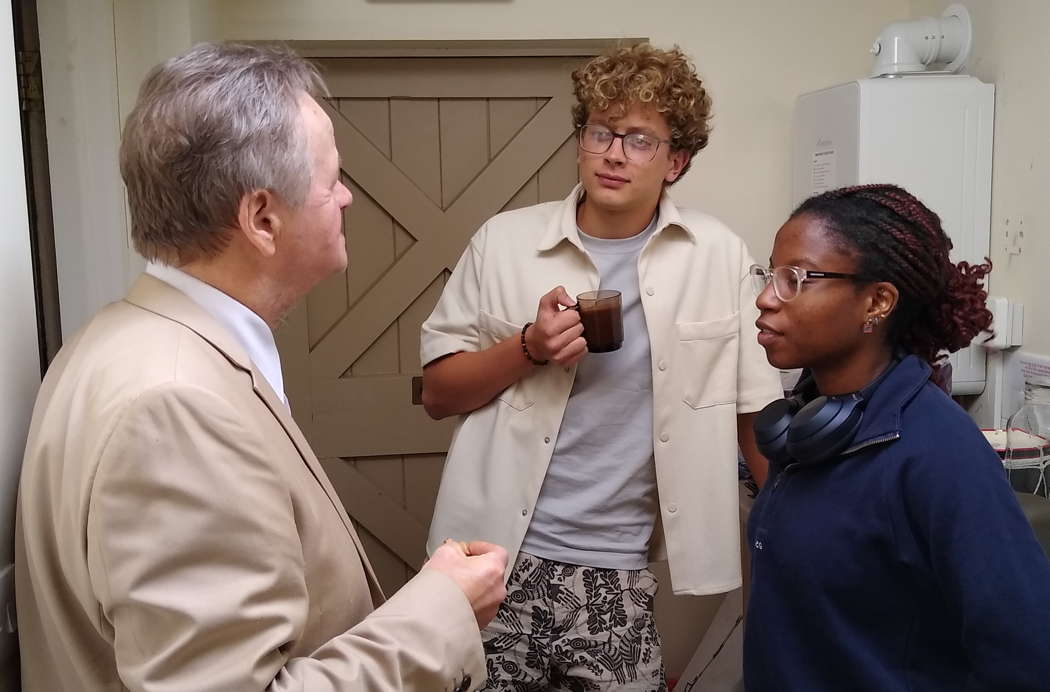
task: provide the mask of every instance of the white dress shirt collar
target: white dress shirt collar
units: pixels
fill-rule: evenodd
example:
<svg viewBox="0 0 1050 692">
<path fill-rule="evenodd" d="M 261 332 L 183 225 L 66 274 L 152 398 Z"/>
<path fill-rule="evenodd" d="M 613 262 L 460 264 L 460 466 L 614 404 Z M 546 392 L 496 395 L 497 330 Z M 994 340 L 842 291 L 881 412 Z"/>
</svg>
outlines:
<svg viewBox="0 0 1050 692">
<path fill-rule="evenodd" d="M 172 266 L 150 262 L 145 269 L 146 273 L 180 290 L 231 332 L 245 350 L 255 366 L 266 379 L 276 394 L 286 403 L 280 358 L 271 329 L 259 316 L 246 306 L 214 287 Z"/>
</svg>

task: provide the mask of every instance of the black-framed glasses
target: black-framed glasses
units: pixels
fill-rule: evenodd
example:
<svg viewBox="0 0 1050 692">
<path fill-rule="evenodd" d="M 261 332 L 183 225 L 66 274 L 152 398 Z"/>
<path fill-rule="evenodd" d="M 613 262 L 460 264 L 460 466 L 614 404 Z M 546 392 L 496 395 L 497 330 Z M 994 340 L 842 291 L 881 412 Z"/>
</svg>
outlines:
<svg viewBox="0 0 1050 692">
<path fill-rule="evenodd" d="M 812 279 L 845 279 L 862 282 L 874 280 L 859 274 L 811 270 L 791 265 L 784 265 L 772 268 L 768 268 L 755 264 L 749 268 L 749 273 L 756 295 L 762 292 L 768 284 L 772 283 L 775 295 L 781 302 L 787 302 L 796 298 L 801 291 L 803 284 Z"/>
<path fill-rule="evenodd" d="M 587 153 L 596 154 L 603 154 L 610 149 L 615 139 L 621 139 L 625 156 L 629 159 L 638 162 L 648 162 L 654 159 L 660 144 L 669 144 L 671 140 L 664 140 L 654 136 L 640 132 L 628 133 L 617 133 L 602 125 L 585 125 L 578 129 L 578 140 L 580 148 Z"/>
</svg>

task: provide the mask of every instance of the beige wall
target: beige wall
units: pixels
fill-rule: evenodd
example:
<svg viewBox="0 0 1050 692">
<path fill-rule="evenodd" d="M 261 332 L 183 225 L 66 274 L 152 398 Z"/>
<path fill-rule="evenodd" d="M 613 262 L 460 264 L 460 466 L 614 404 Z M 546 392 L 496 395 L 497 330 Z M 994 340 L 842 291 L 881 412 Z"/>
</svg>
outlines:
<svg viewBox="0 0 1050 692">
<path fill-rule="evenodd" d="M 119 129 L 112 3 L 105 0 L 52 0 L 38 3 L 39 27 L 57 268 L 63 339 L 67 339 L 99 306 L 121 297 L 126 289 L 124 265 L 126 250 L 123 193 L 116 170 L 116 157 Z"/>
<path fill-rule="evenodd" d="M 963 0 L 974 24 L 974 42 L 968 72 L 996 86 L 991 234 L 991 258 L 995 266 L 990 282 L 991 292 L 1026 305 L 1023 350 L 1050 355 L 1050 320 L 1045 307 L 1047 263 L 1050 258 L 1050 211 L 1045 203 L 1050 186 L 1050 138 L 1047 133 L 1047 114 L 1050 108 L 1050 45 L 1045 36 L 1050 23 L 1050 3 L 1045 0 Z M 912 0 L 910 17 L 939 16 L 947 3 L 942 0 Z M 1020 255 L 1007 255 L 1006 246 L 1013 241 L 1006 233 L 1025 232 Z"/>
<path fill-rule="evenodd" d="M 149 69 L 155 64 L 184 50 L 195 42 L 193 38 L 194 31 L 192 5 L 185 2 L 166 2 L 162 0 L 116 0 L 112 3 L 115 38 L 115 54 L 119 84 L 118 92 L 120 119 L 122 123 L 134 105 L 140 84 Z"/>
</svg>

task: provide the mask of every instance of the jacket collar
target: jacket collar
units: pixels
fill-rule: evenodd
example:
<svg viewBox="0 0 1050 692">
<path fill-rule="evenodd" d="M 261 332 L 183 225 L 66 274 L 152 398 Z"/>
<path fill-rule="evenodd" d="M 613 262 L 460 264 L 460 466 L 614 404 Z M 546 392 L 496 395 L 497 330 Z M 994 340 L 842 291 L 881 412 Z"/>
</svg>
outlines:
<svg viewBox="0 0 1050 692">
<path fill-rule="evenodd" d="M 577 220 L 577 208 L 585 194 L 582 185 L 578 182 L 566 199 L 561 202 L 557 213 L 552 215 L 537 245 L 537 251 L 544 252 L 553 249 L 562 241 L 567 241 L 584 251 L 579 235 Z M 694 243 L 697 239 L 695 233 L 683 220 L 678 209 L 665 190 L 661 194 L 658 206 L 658 227 L 654 232 L 654 236 L 669 228 L 681 228 Z"/>
<path fill-rule="evenodd" d="M 846 453 L 867 445 L 875 440 L 899 437 L 901 433 L 901 419 L 903 410 L 907 405 L 929 381 L 932 370 L 928 363 L 913 355 L 909 355 L 896 364 L 871 395 L 866 405 L 860 429 Z"/>
<path fill-rule="evenodd" d="M 228 329 L 223 326 L 205 310 L 181 291 L 163 281 L 144 273 L 133 284 L 125 300 L 134 305 L 179 323 L 193 331 L 223 354 L 234 366 L 251 374 L 254 386 L 258 389 L 264 380 L 254 367 L 246 350 Z"/>
<path fill-rule="evenodd" d="M 230 331 L 193 300 L 180 290 L 163 281 L 144 273 L 136 280 L 125 299 L 129 303 L 181 324 L 195 333 L 217 350 L 236 368 L 245 372 L 250 376 L 254 390 L 286 430 L 303 457 L 309 461 L 316 459 L 300 430 L 293 420 L 288 407 L 253 363 L 247 351 Z"/>
<path fill-rule="evenodd" d="M 129 303 L 181 324 L 194 332 L 220 352 L 233 366 L 249 374 L 255 391 L 284 429 L 302 458 L 337 510 L 360 555 L 363 566 L 368 576 L 372 598 L 376 604 L 384 600 L 382 590 L 357 534 L 335 490 L 302 432 L 294 420 L 289 409 L 253 364 L 246 351 L 228 330 L 185 294 L 174 287 L 148 274 L 142 274 L 134 283 L 125 299 Z"/>
</svg>

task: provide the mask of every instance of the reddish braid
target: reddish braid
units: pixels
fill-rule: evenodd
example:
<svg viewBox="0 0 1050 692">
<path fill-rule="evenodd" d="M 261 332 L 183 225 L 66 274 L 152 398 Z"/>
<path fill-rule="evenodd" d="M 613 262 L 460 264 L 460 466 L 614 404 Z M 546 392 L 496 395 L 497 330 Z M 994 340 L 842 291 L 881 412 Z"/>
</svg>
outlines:
<svg viewBox="0 0 1050 692">
<path fill-rule="evenodd" d="M 915 354 L 935 366 L 945 351 L 952 352 L 968 345 L 975 336 L 990 326 L 992 317 L 985 305 L 987 296 L 982 283 L 991 270 L 990 260 L 973 266 L 967 262 L 952 263 L 949 256 L 952 244 L 942 227 L 939 216 L 903 188 L 888 184 L 871 184 L 833 190 L 805 200 L 791 216 L 808 215 L 820 220 L 846 252 L 857 258 L 857 273 L 896 285 L 900 295 L 899 304 L 889 319 L 889 341 L 895 349 Z"/>
</svg>

